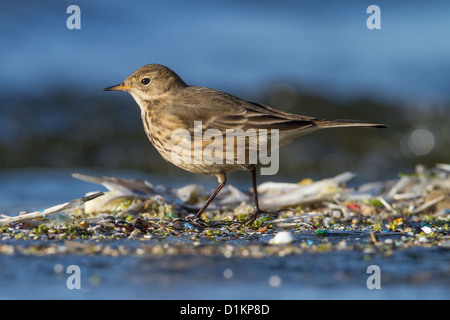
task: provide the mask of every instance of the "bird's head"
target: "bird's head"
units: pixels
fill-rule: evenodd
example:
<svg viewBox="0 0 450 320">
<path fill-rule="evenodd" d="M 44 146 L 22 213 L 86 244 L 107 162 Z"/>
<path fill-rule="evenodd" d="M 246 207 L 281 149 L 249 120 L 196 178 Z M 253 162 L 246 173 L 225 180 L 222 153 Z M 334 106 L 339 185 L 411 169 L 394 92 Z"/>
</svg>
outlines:
<svg viewBox="0 0 450 320">
<path fill-rule="evenodd" d="M 148 64 L 136 70 L 121 83 L 116 85 L 105 88 L 104 91 L 124 91 L 130 93 L 139 105 L 146 101 L 151 101 L 165 95 L 170 92 L 181 89 L 187 86 L 185 82 L 172 70 L 162 65 L 156 64 Z"/>
</svg>

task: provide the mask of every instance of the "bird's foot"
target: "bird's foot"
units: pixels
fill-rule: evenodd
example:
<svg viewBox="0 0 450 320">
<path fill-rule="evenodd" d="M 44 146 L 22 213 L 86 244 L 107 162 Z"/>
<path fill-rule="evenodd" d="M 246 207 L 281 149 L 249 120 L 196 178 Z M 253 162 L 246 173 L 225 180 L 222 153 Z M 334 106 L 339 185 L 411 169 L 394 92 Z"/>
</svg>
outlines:
<svg viewBox="0 0 450 320">
<path fill-rule="evenodd" d="M 243 222 L 244 225 L 246 225 L 250 226 L 257 219 L 259 215 L 263 214 L 267 214 L 271 215 L 275 214 L 268 211 L 265 211 L 258 208 L 255 208 L 255 209 L 248 219 Z"/>
<path fill-rule="evenodd" d="M 254 211 L 247 220 L 245 220 L 243 224 L 247 225 L 251 225 L 257 219 L 259 215 L 264 214 L 272 216 L 277 216 L 280 212 L 288 210 L 293 211 L 290 209 L 281 209 L 274 212 L 271 212 L 266 210 L 262 210 L 256 207 Z"/>
<path fill-rule="evenodd" d="M 200 230 L 206 229 L 207 228 L 228 227 L 233 223 L 230 221 L 219 221 L 205 220 L 200 217 L 190 216 L 186 216 L 188 217 L 185 217 L 184 221 L 188 223 L 186 226 L 189 228 L 189 224 L 196 228 Z"/>
<path fill-rule="evenodd" d="M 194 225 L 205 227 L 207 227 L 209 226 L 207 221 L 203 220 L 201 216 L 194 215 L 196 216 L 187 216 L 185 217 L 185 221 L 193 224 Z"/>
</svg>

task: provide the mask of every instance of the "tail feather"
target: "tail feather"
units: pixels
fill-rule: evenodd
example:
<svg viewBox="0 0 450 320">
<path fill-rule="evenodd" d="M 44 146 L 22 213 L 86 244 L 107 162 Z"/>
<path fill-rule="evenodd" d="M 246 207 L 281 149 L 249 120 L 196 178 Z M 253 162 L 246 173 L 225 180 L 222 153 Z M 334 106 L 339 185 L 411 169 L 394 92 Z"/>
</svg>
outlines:
<svg viewBox="0 0 450 320">
<path fill-rule="evenodd" d="M 381 128 L 385 128 L 389 127 L 387 125 L 368 122 L 356 120 L 338 119 L 340 120 L 319 120 L 314 122 L 321 128 L 345 127 L 368 127 Z"/>
</svg>

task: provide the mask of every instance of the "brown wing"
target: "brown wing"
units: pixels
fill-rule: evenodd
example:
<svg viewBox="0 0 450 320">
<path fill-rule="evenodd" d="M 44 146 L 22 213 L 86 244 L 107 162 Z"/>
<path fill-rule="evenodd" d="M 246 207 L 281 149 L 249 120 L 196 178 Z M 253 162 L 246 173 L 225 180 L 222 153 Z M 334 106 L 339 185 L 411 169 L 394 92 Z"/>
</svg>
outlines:
<svg viewBox="0 0 450 320">
<path fill-rule="evenodd" d="M 234 155 L 237 156 L 239 150 L 245 149 L 246 158 L 248 159 L 250 151 L 260 150 L 260 144 L 264 142 L 268 151 L 271 150 L 273 130 L 278 134 L 277 146 L 280 146 L 287 143 L 296 137 L 318 129 L 312 118 L 292 114 L 263 105 L 246 101 L 220 91 L 201 87 L 187 87 L 183 92 L 173 103 L 165 108 L 164 112 L 177 116 L 194 138 L 194 125 L 196 121 L 201 121 L 202 127 L 202 135 L 209 132 L 214 137 L 202 141 L 202 149 L 208 148 L 218 150 L 226 150 L 226 140 L 231 137 L 227 133 L 232 133 L 231 139 L 235 139 Z M 217 138 L 217 133 L 223 135 Z"/>
<path fill-rule="evenodd" d="M 168 112 L 175 111 L 180 117 L 186 125 L 186 129 L 193 128 L 194 121 L 201 121 L 204 130 L 210 129 L 217 129 L 225 132 L 226 129 L 278 129 L 284 132 L 311 128 L 317 126 L 314 122 L 315 118 L 297 115 L 283 111 L 261 104 L 246 101 L 226 93 L 212 89 L 201 87 L 188 87 L 183 90 L 183 94 L 178 97 L 173 103 Z"/>
</svg>

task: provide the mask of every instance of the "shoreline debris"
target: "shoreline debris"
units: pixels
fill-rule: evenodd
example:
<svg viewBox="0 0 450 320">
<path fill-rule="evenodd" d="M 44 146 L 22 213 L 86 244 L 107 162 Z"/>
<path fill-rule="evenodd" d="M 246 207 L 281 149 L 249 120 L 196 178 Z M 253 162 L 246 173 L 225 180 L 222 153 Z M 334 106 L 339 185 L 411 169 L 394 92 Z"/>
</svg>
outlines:
<svg viewBox="0 0 450 320">
<path fill-rule="evenodd" d="M 102 185 L 108 191 L 91 193 L 85 196 L 50 208 L 13 217 L 0 215 L 0 241 L 27 240 L 86 240 L 93 245 L 98 241 L 133 239 L 150 242 L 153 248 L 161 240 L 174 250 L 185 250 L 184 245 L 193 246 L 200 252 L 218 252 L 212 246 L 218 242 L 231 242 L 230 246 L 255 246 L 255 249 L 241 250 L 258 257 L 264 249 L 274 255 L 296 254 L 307 251 L 360 250 L 365 253 L 391 252 L 395 249 L 410 247 L 435 247 L 441 250 L 449 249 L 450 206 L 450 166 L 440 164 L 433 168 L 418 167 L 415 173 L 402 175 L 395 181 L 375 182 L 351 188 L 345 185 L 354 175 L 348 172 L 320 181 L 305 180 L 300 183 L 262 183 L 260 200 L 275 211 L 264 214 L 249 226 L 243 224 L 253 209 L 250 191 L 241 190 L 231 185 L 224 189 L 213 209 L 206 212 L 202 220 L 191 220 L 190 216 L 203 201 L 202 196 L 210 194 L 208 189 L 200 185 L 192 184 L 179 188 L 171 188 L 136 179 L 97 177 L 74 174 L 76 178 Z M 0 252 L 10 252 L 9 244 L 0 244 Z M 280 244 L 281 252 L 269 248 L 271 244 Z M 153 253 L 152 249 L 143 250 Z"/>
</svg>

